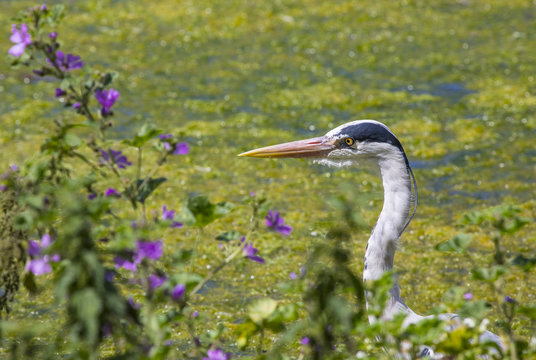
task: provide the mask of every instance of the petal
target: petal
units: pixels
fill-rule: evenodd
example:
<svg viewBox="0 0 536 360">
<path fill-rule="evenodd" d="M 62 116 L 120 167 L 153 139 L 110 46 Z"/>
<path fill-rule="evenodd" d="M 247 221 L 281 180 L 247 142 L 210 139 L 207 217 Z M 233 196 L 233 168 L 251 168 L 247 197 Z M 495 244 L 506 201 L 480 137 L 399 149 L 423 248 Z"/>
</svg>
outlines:
<svg viewBox="0 0 536 360">
<path fill-rule="evenodd" d="M 183 284 L 177 284 L 173 289 L 171 295 L 172 299 L 176 301 L 180 300 L 182 298 L 186 291 L 186 286 Z"/>
<path fill-rule="evenodd" d="M 290 234 L 292 230 L 292 227 L 288 225 L 283 225 L 275 228 L 275 230 L 282 234 L 282 235 L 286 236 Z"/>
<path fill-rule="evenodd" d="M 43 274 L 50 273 L 52 270 L 50 264 L 43 258 L 39 258 L 41 259 L 36 259 L 29 261 L 26 267 L 26 269 L 33 273 L 33 274 L 38 276 Z"/>
<path fill-rule="evenodd" d="M 253 261 L 257 262 L 258 263 L 264 264 L 265 262 L 265 261 L 262 257 L 255 255 L 253 256 L 246 256 Z"/>
<path fill-rule="evenodd" d="M 30 240 L 28 244 L 28 247 L 27 252 L 29 256 L 36 256 L 40 254 L 41 253 L 41 249 L 37 241 L 31 240 Z"/>
<path fill-rule="evenodd" d="M 176 146 L 175 150 L 173 153 L 173 154 L 178 155 L 184 155 L 189 153 L 189 147 L 187 143 L 185 142 L 181 142 L 183 143 L 177 143 Z"/>
<path fill-rule="evenodd" d="M 16 28 L 16 25 L 13 25 L 12 28 L 12 34 L 10 37 L 10 41 L 14 43 L 21 43 L 22 41 L 22 35 L 20 31 Z"/>
<path fill-rule="evenodd" d="M 11 55 L 15 57 L 18 57 L 23 54 L 26 46 L 27 45 L 23 43 L 19 43 L 11 47 L 8 52 Z"/>
<path fill-rule="evenodd" d="M 46 247 L 50 246 L 51 242 L 52 242 L 51 237 L 49 234 L 44 234 L 41 239 L 41 246 L 42 248 L 46 248 Z"/>
</svg>

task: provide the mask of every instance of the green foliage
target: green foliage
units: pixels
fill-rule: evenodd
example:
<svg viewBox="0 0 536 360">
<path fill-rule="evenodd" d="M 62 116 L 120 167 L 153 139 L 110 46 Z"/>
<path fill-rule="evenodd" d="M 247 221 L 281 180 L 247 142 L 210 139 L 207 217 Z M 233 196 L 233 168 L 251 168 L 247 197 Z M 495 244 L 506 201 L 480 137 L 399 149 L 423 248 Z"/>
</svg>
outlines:
<svg viewBox="0 0 536 360">
<path fill-rule="evenodd" d="M 234 209 L 235 206 L 231 203 L 227 202 L 222 202 L 215 204 L 211 203 L 207 196 L 203 195 L 196 195 L 188 198 L 184 211 L 185 221 L 197 227 L 202 228 L 219 218 L 227 214 Z"/>
<path fill-rule="evenodd" d="M 155 124 L 144 124 L 136 134 L 132 140 L 128 139 L 123 140 L 123 143 L 127 144 L 127 145 L 135 147 L 140 148 L 146 144 L 150 140 L 162 133 L 162 130 L 156 128 Z M 110 76 L 110 80 L 103 86 L 107 85 L 112 81 Z M 108 75 L 110 74 L 105 74 Z"/>
<path fill-rule="evenodd" d="M 216 240 L 226 242 L 235 241 L 240 239 L 240 234 L 235 230 L 230 230 L 232 231 L 225 232 L 220 235 L 216 237 Z"/>
<path fill-rule="evenodd" d="M 148 178 L 144 180 L 140 179 L 136 180 L 135 185 L 135 189 L 137 189 L 137 194 L 135 200 L 143 204 L 146 200 L 157 188 L 168 179 L 164 177 L 160 177 L 158 178 Z"/>
<path fill-rule="evenodd" d="M 469 245 L 471 241 L 471 236 L 466 234 L 459 234 L 454 237 L 444 242 L 438 244 L 436 247 L 437 250 L 445 252 L 449 252 L 454 251 L 452 252 L 462 253 L 466 250 Z"/>
</svg>

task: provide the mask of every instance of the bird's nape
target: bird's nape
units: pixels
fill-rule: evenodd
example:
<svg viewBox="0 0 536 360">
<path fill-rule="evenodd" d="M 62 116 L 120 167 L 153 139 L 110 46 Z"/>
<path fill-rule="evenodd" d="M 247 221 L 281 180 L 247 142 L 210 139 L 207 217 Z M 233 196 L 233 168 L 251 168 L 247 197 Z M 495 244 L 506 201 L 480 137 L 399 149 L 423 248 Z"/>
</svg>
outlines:
<svg viewBox="0 0 536 360">
<path fill-rule="evenodd" d="M 269 146 L 256 149 L 239 154 L 238 156 L 256 157 L 265 158 L 319 158 L 326 157 L 330 152 L 336 148 L 335 144 L 326 136 L 296 141 Z"/>
</svg>

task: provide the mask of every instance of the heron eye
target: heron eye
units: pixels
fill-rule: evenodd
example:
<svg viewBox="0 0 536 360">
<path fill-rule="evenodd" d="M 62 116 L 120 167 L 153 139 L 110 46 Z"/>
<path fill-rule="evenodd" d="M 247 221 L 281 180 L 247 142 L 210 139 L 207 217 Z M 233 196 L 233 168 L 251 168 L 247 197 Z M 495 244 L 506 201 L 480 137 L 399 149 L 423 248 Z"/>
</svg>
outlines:
<svg viewBox="0 0 536 360">
<path fill-rule="evenodd" d="M 354 144 L 354 140 L 351 138 L 347 138 L 343 141 L 345 141 L 346 145 L 351 146 Z"/>
</svg>

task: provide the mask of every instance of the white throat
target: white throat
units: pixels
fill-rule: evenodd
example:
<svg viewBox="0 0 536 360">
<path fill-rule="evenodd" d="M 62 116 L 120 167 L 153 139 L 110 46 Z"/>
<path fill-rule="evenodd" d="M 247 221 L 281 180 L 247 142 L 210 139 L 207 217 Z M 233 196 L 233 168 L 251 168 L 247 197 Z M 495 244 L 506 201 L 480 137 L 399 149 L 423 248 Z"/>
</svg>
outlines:
<svg viewBox="0 0 536 360">
<path fill-rule="evenodd" d="M 381 174 L 384 191 L 384 201 L 381 213 L 367 243 L 363 276 L 364 281 L 380 279 L 384 273 L 393 269 L 394 257 L 398 240 L 405 226 L 410 215 L 412 190 L 410 174 L 405 157 L 399 149 L 389 146 L 384 155 L 380 154 L 377 159 Z M 401 300 L 398 285 L 396 281 L 391 291 L 391 298 L 387 305 L 385 316 L 389 317 L 398 311 L 394 308 L 402 308 L 406 311 L 410 311 Z"/>
</svg>

